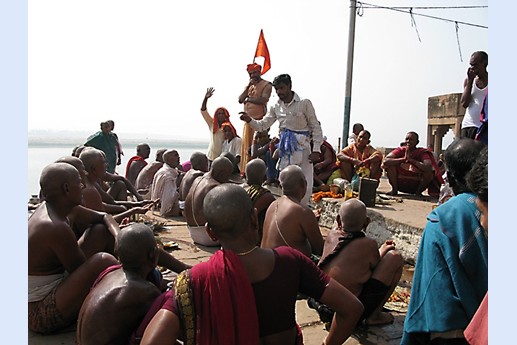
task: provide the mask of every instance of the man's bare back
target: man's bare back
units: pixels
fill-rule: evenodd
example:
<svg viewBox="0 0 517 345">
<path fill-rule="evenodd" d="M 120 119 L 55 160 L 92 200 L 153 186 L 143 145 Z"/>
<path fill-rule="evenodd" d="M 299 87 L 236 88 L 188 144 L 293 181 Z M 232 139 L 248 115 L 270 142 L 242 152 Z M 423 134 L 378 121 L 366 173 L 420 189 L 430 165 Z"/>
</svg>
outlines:
<svg viewBox="0 0 517 345">
<path fill-rule="evenodd" d="M 155 298 L 160 294 L 159 289 L 150 282 L 143 279 L 136 279 L 124 273 L 124 269 L 120 268 L 110 273 L 91 290 L 84 302 L 80 312 L 77 333 L 77 338 L 82 345 L 95 344 L 127 344 L 132 332 L 138 325 L 147 312 Z"/>
<path fill-rule="evenodd" d="M 203 202 L 204 198 L 209 191 L 220 184 L 219 182 L 207 175 L 195 179 L 185 201 L 185 209 L 183 213 L 186 219 L 188 225 L 193 226 L 202 226 L 206 223 L 206 219 L 203 212 Z"/>
<path fill-rule="evenodd" d="M 95 344 L 128 344 L 131 334 L 137 327 L 160 292 L 158 287 L 159 281 L 148 281 L 147 277 L 155 277 L 152 273 L 155 269 L 158 256 L 158 248 L 151 229 L 142 224 L 136 223 L 129 226 L 117 235 L 117 245 L 116 250 L 119 255 L 122 266 L 118 265 L 110 267 L 100 276 L 83 303 L 78 317 L 77 342 L 82 345 Z"/>
<path fill-rule="evenodd" d="M 370 221 L 367 215 L 366 205 L 357 199 L 349 199 L 341 205 L 334 227 L 329 233 L 325 241 L 325 245 L 322 257 L 318 266 L 331 277 L 348 289 L 361 300 L 365 308 L 363 317 L 367 325 L 380 325 L 393 322 L 393 318 L 391 314 L 382 311 L 382 307 L 395 288 L 401 276 L 403 263 L 403 258 L 395 249 L 395 243 L 391 240 L 385 241 L 379 249 L 376 240 L 366 237 L 365 231 Z"/>
<path fill-rule="evenodd" d="M 198 170 L 190 169 L 184 176 L 179 187 L 179 200 L 184 201 L 185 201 L 189 191 L 193 183 L 196 178 L 204 175 L 205 173 L 202 171 Z"/>
<path fill-rule="evenodd" d="M 50 275 L 64 272 L 65 270 L 72 272 L 85 261 L 85 257 L 78 246 L 76 237 L 69 224 L 67 218 L 54 211 L 45 201 L 36 210 L 29 219 L 28 224 L 28 251 L 30 254 L 28 257 L 28 275 Z M 66 262 L 61 261 L 59 257 L 65 254 L 69 260 Z"/>
<path fill-rule="evenodd" d="M 317 220 L 313 212 L 308 208 L 284 195 L 272 203 L 267 210 L 264 225 L 261 247 L 266 248 L 273 248 L 281 246 L 289 246 L 298 250 L 309 257 L 313 254 L 321 255 L 323 247 L 323 241 Z"/>
<path fill-rule="evenodd" d="M 149 189 L 154 177 L 154 176 L 159 169 L 163 166 L 163 162 L 162 162 L 155 161 L 150 163 L 141 170 L 138 175 L 136 179 L 136 188 L 139 189 Z"/>
<path fill-rule="evenodd" d="M 373 268 L 377 265 L 380 259 L 378 247 L 377 243 L 374 239 L 366 237 L 361 237 L 353 240 L 332 259 L 330 263 L 321 268 L 328 274 L 341 284 L 349 289 L 354 295 L 359 296 L 365 283 L 371 278 L 373 272 Z M 334 228 L 328 234 L 325 243 L 324 253 L 326 253 L 328 247 L 337 242 L 339 237 L 345 235 L 341 230 Z"/>
<path fill-rule="evenodd" d="M 233 164 L 226 157 L 218 157 L 213 162 L 210 171 L 201 177 L 195 179 L 185 200 L 185 208 L 183 213 L 189 226 L 204 226 L 206 222 L 203 211 L 203 202 L 204 198 L 208 192 L 219 184 L 228 182 L 233 170 Z"/>
</svg>

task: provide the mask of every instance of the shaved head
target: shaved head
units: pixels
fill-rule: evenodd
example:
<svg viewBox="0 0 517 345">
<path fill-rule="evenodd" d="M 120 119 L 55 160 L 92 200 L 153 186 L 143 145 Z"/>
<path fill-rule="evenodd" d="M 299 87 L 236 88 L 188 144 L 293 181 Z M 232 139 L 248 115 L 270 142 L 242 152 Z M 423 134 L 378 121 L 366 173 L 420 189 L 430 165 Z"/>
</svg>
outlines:
<svg viewBox="0 0 517 345">
<path fill-rule="evenodd" d="M 365 204 L 361 201 L 357 199 L 353 198 L 344 202 L 341 206 L 339 211 L 339 215 L 341 220 L 342 226 L 344 231 L 350 232 L 354 232 L 361 231 L 364 227 L 367 221 L 367 210 Z"/>
<path fill-rule="evenodd" d="M 284 194 L 289 194 L 296 190 L 300 185 L 306 185 L 306 180 L 303 171 L 299 166 L 295 165 L 289 165 L 280 172 L 279 177 L 279 181 Z"/>
<path fill-rule="evenodd" d="M 156 153 L 156 161 L 163 162 L 163 155 L 167 150 L 163 148 L 162 149 L 158 149 Z"/>
<path fill-rule="evenodd" d="M 55 161 L 57 162 L 55 163 L 65 163 L 69 164 L 73 166 L 79 171 L 81 178 L 83 180 L 83 184 L 86 179 L 86 175 L 87 173 L 85 169 L 84 165 L 81 159 L 78 158 L 73 156 L 64 156 Z"/>
<path fill-rule="evenodd" d="M 84 164 L 83 164 L 82 160 L 77 157 L 71 156 L 64 156 L 55 161 L 57 162 L 55 163 L 66 163 L 70 164 L 75 167 L 78 171 L 85 170 Z"/>
<path fill-rule="evenodd" d="M 256 158 L 249 161 L 246 165 L 246 176 L 248 184 L 256 184 L 260 185 L 264 181 L 266 173 L 266 165 L 263 160 L 259 158 Z"/>
<path fill-rule="evenodd" d="M 198 170 L 205 172 L 209 171 L 208 170 L 208 159 L 206 155 L 204 153 L 200 152 L 194 152 L 190 157 L 190 161 L 193 169 Z"/>
<path fill-rule="evenodd" d="M 75 147 L 74 148 L 72 152 L 72 156 L 79 157 L 79 156 L 83 149 L 87 147 L 83 145 L 79 145 Z"/>
<path fill-rule="evenodd" d="M 134 223 L 118 233 L 115 244 L 116 252 L 124 268 L 133 268 L 137 269 L 148 262 L 149 259 L 154 259 L 155 251 L 157 247 L 153 232 L 148 226 L 140 223 Z"/>
<path fill-rule="evenodd" d="M 100 150 L 96 149 L 92 147 L 89 147 L 84 149 L 81 153 L 79 157 L 83 163 L 85 168 L 87 172 L 90 172 L 91 170 L 94 166 L 99 158 L 99 157 L 104 158 L 103 152 Z"/>
<path fill-rule="evenodd" d="M 53 163 L 45 167 L 41 173 L 40 182 L 41 191 L 46 200 L 51 202 L 57 200 L 60 196 L 64 194 L 64 185 L 75 180 L 80 180 L 80 176 L 79 172 L 75 167 L 67 163 L 62 162 L 58 163 Z"/>
<path fill-rule="evenodd" d="M 149 145 L 145 143 L 141 143 L 137 145 L 137 149 L 136 150 L 138 155 L 144 158 L 144 159 L 149 157 L 150 151 L 151 149 Z"/>
<path fill-rule="evenodd" d="M 221 156 L 217 158 L 212 162 L 211 171 L 211 177 L 220 183 L 224 183 L 228 182 L 231 175 L 233 171 L 233 163 L 227 158 Z"/>
<path fill-rule="evenodd" d="M 223 240 L 227 238 L 233 238 L 245 230 L 249 225 L 252 208 L 251 199 L 242 187 L 234 184 L 222 184 L 209 191 L 204 200 L 203 205 L 203 211 L 206 219 L 210 227 L 219 239 Z"/>
</svg>

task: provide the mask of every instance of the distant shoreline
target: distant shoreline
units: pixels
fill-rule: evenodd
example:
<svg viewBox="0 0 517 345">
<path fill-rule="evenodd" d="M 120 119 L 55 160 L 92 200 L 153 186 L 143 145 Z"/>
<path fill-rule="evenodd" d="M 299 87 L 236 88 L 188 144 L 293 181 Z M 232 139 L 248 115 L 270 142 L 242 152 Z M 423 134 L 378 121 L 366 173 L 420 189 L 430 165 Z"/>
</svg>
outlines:
<svg viewBox="0 0 517 345">
<path fill-rule="evenodd" d="M 37 130 L 30 130 L 27 137 L 28 141 L 28 146 L 33 147 L 47 147 L 51 146 L 56 147 L 74 147 L 85 142 L 88 137 L 95 132 L 71 131 Z M 135 146 L 143 142 L 147 143 L 152 147 L 159 147 L 163 146 L 170 147 L 183 147 L 188 146 L 193 147 L 208 148 L 208 134 L 206 140 L 197 138 L 192 139 L 183 137 L 179 138 L 170 138 L 162 134 L 154 134 L 130 133 L 116 132 L 123 146 Z"/>
</svg>

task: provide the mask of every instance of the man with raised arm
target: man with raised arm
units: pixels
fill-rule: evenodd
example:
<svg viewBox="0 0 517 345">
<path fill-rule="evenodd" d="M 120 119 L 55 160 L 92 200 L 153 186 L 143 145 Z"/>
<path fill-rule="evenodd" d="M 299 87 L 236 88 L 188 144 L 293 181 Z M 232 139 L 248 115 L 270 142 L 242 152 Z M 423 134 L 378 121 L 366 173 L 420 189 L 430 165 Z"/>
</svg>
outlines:
<svg viewBox="0 0 517 345">
<path fill-rule="evenodd" d="M 223 107 L 217 108 L 214 113 L 214 116 L 211 116 L 207 110 L 207 103 L 208 99 L 212 97 L 215 91 L 216 90 L 213 87 L 207 88 L 201 107 L 201 113 L 203 118 L 207 124 L 210 132 L 210 141 L 207 154 L 210 163 L 214 160 L 221 154 L 222 150 L 222 146 L 225 139 L 222 126 L 221 125 L 225 122 L 230 122 L 230 115 L 227 109 Z"/>
<path fill-rule="evenodd" d="M 488 54 L 483 51 L 476 51 L 471 56 L 469 63 L 470 65 L 467 71 L 467 76 L 464 81 L 463 87 L 464 89 L 461 98 L 461 105 L 466 108 L 461 127 L 461 137 L 465 137 L 474 139 L 478 130 L 481 125 L 481 113 L 484 101 L 488 93 L 488 73 L 487 69 L 488 61 Z"/>
</svg>

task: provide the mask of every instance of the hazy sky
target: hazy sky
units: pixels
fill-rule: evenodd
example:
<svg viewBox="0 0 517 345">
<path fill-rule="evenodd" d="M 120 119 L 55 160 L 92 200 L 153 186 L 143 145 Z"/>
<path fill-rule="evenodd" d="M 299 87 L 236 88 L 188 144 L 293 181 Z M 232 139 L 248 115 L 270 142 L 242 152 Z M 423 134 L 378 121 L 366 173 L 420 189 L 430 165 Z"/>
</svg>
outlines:
<svg viewBox="0 0 517 345">
<path fill-rule="evenodd" d="M 293 90 L 312 101 L 325 134 L 334 146 L 342 134 L 350 2 L 343 0 L 310 1 L 306 0 L 258 1 L 111 1 L 29 0 L 28 35 L 28 129 L 86 130 L 94 133 L 102 120 L 115 119 L 117 134 L 138 133 L 145 137 L 165 135 L 172 139 L 208 139 L 208 130 L 198 111 L 207 86 L 217 90 L 207 105 L 211 113 L 219 106 L 226 106 L 239 133 L 243 125 L 237 114 L 243 109 L 236 99 L 248 81 L 245 65 L 252 61 L 260 30 L 264 30 L 271 57 L 272 67 L 263 77 L 271 82 L 277 74 L 289 73 L 293 81 Z M 477 50 L 488 50 L 488 30 L 459 24 L 459 40 L 463 61 L 461 61 L 454 24 L 414 15 L 417 32 L 409 14 L 381 9 L 364 9 L 363 16 L 357 16 L 353 75 L 351 123 L 360 122 L 372 133 L 372 144 L 376 146 L 395 146 L 403 139 L 407 131 L 414 130 L 421 134 L 421 144 L 426 145 L 427 97 L 461 91 L 471 53 Z M 488 8 L 480 9 L 412 10 L 418 13 L 488 26 Z M 445 6 L 488 5 L 488 1 L 392 1 L 368 0 L 370 4 L 385 6 Z M 274 91 L 269 104 L 278 100 Z"/>
</svg>

